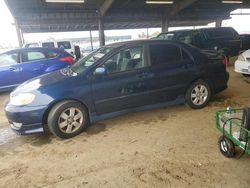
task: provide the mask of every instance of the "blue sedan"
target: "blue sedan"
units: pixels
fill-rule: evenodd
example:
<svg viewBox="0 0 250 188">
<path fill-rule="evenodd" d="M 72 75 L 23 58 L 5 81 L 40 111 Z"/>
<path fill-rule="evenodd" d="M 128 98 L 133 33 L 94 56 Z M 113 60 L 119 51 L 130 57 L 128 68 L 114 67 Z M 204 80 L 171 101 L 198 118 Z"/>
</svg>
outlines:
<svg viewBox="0 0 250 188">
<path fill-rule="evenodd" d="M 65 51 L 60 49 L 38 48 L 29 48 L 25 49 L 18 49 L 10 51 L 0 54 L 0 91 L 7 91 L 13 89 L 22 83 L 27 80 L 43 74 L 51 72 L 68 66 L 74 62 L 74 58 L 69 54 Z"/>
<path fill-rule="evenodd" d="M 190 46 L 182 43 L 166 41 L 133 41 L 113 44 L 102 47 L 81 59 L 70 67 L 29 80 L 17 88 L 11 93 L 9 102 L 5 107 L 5 112 L 12 129 L 19 134 L 41 133 L 48 127 L 53 134 L 61 138 L 70 138 L 79 134 L 85 129 L 88 124 L 121 114 L 163 106 L 184 103 L 194 109 L 199 109 L 205 107 L 213 95 L 227 88 L 227 84 L 229 75 L 223 62 L 223 57 L 215 52 L 206 53 Z"/>
</svg>

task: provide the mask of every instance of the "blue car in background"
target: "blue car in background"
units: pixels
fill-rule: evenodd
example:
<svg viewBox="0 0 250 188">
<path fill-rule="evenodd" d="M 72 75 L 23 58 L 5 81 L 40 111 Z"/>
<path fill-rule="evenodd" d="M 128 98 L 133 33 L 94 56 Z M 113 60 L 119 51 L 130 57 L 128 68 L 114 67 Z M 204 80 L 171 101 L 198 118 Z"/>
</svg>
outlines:
<svg viewBox="0 0 250 188">
<path fill-rule="evenodd" d="M 14 90 L 10 95 L 10 100 L 5 107 L 5 112 L 12 129 L 19 134 L 41 133 L 48 127 L 52 133 L 61 138 L 70 138 L 79 134 L 85 129 L 88 124 L 108 118 L 130 112 L 168 105 L 184 103 L 194 109 L 199 109 L 205 107 L 208 103 L 213 95 L 227 88 L 227 84 L 229 77 L 225 64 L 223 64 L 223 56 L 216 52 L 205 53 L 194 47 L 178 42 L 151 40 L 143 41 L 132 41 L 107 45 L 91 53 L 78 61 L 71 66 L 61 70 L 35 78 L 26 82 Z"/>
<path fill-rule="evenodd" d="M 49 48 L 27 48 L 25 49 L 19 49 L 8 51 L 4 53 L 0 54 L 0 91 L 7 91 L 13 89 L 22 83 L 30 79 L 41 75 L 50 72 L 66 67 L 74 63 L 74 58 L 70 54 L 65 51 L 61 49 Z"/>
</svg>

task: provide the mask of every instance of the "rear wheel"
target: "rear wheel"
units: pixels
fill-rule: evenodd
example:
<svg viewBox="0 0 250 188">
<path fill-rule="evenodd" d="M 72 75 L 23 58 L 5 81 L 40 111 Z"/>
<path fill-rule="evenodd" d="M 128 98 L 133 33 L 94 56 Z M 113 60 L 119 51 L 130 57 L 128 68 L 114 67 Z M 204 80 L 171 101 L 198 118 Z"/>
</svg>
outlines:
<svg viewBox="0 0 250 188">
<path fill-rule="evenodd" d="M 230 158 L 234 157 L 235 155 L 235 150 L 234 143 L 230 140 L 225 137 L 226 136 L 221 136 L 218 141 L 218 143 L 220 151 L 225 157 Z"/>
<path fill-rule="evenodd" d="M 53 107 L 49 113 L 48 118 L 48 126 L 50 131 L 55 135 L 63 139 L 65 139 L 73 137 L 79 134 L 83 131 L 86 126 L 88 122 L 88 118 L 87 111 L 84 106 L 79 103 L 80 102 L 72 101 L 64 101 L 57 104 Z"/>
<path fill-rule="evenodd" d="M 211 91 L 210 87 L 206 82 L 202 80 L 198 80 L 189 87 L 186 93 L 186 102 L 188 106 L 194 109 L 200 109 L 206 106 L 208 103 L 211 97 Z"/>
</svg>

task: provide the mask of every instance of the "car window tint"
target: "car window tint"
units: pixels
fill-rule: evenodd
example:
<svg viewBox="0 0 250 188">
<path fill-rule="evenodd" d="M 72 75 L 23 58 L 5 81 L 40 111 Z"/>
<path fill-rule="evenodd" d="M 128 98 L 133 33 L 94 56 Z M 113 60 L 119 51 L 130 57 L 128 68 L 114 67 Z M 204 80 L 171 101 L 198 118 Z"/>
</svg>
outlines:
<svg viewBox="0 0 250 188">
<path fill-rule="evenodd" d="M 30 48 L 39 47 L 39 44 L 37 43 L 29 43 L 31 44 L 27 44 L 26 43 L 25 48 Z"/>
<path fill-rule="evenodd" d="M 71 49 L 71 45 L 70 42 L 66 41 L 61 41 L 63 42 L 57 42 L 57 44 L 58 48 L 67 49 Z"/>
<path fill-rule="evenodd" d="M 234 37 L 234 33 L 231 29 L 227 28 L 215 28 L 213 29 L 207 30 L 206 32 L 209 38 L 232 38 Z"/>
<path fill-rule="evenodd" d="M 58 56 L 58 54 L 54 52 L 48 52 L 47 54 L 47 58 L 54 58 Z"/>
<path fill-rule="evenodd" d="M 26 52 L 22 53 L 22 61 L 25 62 L 33 61 L 38 60 L 46 59 L 45 53 L 44 55 L 42 52 L 38 52 L 32 51 L 34 52 Z"/>
<path fill-rule="evenodd" d="M 174 45 L 168 44 L 159 44 L 155 45 L 150 45 L 150 55 L 151 63 L 153 66 L 160 65 L 166 65 L 173 66 L 180 62 L 181 60 L 181 53 L 180 48 Z"/>
<path fill-rule="evenodd" d="M 176 41 L 177 40 L 184 43 L 188 44 L 192 44 L 192 33 L 190 32 L 180 32 L 182 33 L 178 33 L 176 37 Z"/>
<path fill-rule="evenodd" d="M 141 47 L 134 47 L 136 48 L 131 48 L 123 50 L 118 53 L 105 62 L 103 66 L 104 66 L 108 74 L 121 72 L 134 70 L 137 69 L 141 68 L 145 66 L 144 62 L 143 53 L 143 48 Z"/>
<path fill-rule="evenodd" d="M 44 42 L 43 44 L 42 42 L 42 47 L 47 48 L 55 48 L 54 43 L 55 42 Z"/>
<path fill-rule="evenodd" d="M 162 33 L 164 34 L 160 34 L 157 38 L 158 39 L 169 40 L 173 40 L 175 35 L 174 33 Z"/>
<path fill-rule="evenodd" d="M 13 65 L 18 63 L 19 62 L 18 58 L 18 54 L 17 53 L 13 53 L 11 54 L 4 54 L 0 55 L 0 67 L 5 66 Z"/>
</svg>

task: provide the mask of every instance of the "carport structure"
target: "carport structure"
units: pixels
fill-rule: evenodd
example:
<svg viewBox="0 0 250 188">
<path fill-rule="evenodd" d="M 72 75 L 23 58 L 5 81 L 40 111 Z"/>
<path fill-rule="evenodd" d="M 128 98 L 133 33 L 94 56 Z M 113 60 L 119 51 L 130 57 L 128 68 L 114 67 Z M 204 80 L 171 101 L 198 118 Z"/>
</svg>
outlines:
<svg viewBox="0 0 250 188">
<path fill-rule="evenodd" d="M 165 0 L 160 0 L 168 3 L 166 4 L 158 4 L 160 1 L 136 0 L 21 0 L 5 0 L 5 1 L 15 20 L 20 46 L 23 42 L 23 38 L 22 33 L 53 32 L 80 31 L 84 31 L 99 30 L 99 35 L 100 45 L 104 45 L 105 41 L 104 30 L 119 29 L 150 28 L 161 27 L 163 31 L 167 31 L 168 27 L 185 26 L 205 25 L 211 22 L 216 22 L 216 26 L 220 26 L 223 19 L 230 19 L 230 12 L 238 8 L 245 8 L 250 7 L 250 2 L 246 0 L 242 1 L 235 0 L 233 1 L 211 0 L 175 0 L 171 1 Z"/>
</svg>

